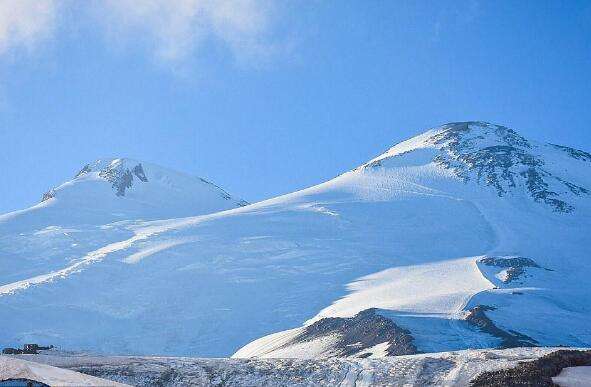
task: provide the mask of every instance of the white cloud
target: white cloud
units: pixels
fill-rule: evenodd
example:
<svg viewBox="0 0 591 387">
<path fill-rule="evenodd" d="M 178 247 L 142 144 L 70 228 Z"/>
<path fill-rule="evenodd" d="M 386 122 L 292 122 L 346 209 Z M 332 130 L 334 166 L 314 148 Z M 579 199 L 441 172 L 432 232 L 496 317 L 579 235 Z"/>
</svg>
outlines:
<svg viewBox="0 0 591 387">
<path fill-rule="evenodd" d="M 237 58 L 250 57 L 258 57 L 267 55 L 272 46 L 269 42 L 267 34 L 272 20 L 273 10 L 271 2 L 266 0 L 107 0 L 97 3 L 102 9 L 101 16 L 111 32 L 111 36 L 118 40 L 131 36 L 145 39 L 157 57 L 162 60 L 172 62 L 178 61 L 200 49 L 210 39 L 224 44 Z"/>
<path fill-rule="evenodd" d="M 55 0 L 0 0 L 0 54 L 6 54 L 10 49 L 23 48 L 29 50 L 33 50 L 40 42 L 52 36 L 55 26 L 56 10 L 57 6 Z"/>
<path fill-rule="evenodd" d="M 223 47 L 238 60 L 258 64 L 274 52 L 277 47 L 270 37 L 276 17 L 275 4 L 270 0 L 98 0 L 83 2 L 68 0 L 0 0 L 0 56 L 16 50 L 34 51 L 53 36 L 59 22 L 87 23 L 92 21 L 92 15 L 98 18 L 98 26 L 108 34 L 107 43 L 116 46 L 126 45 L 147 47 L 156 58 L 166 63 L 179 63 L 195 54 L 202 54 L 205 50 Z"/>
</svg>

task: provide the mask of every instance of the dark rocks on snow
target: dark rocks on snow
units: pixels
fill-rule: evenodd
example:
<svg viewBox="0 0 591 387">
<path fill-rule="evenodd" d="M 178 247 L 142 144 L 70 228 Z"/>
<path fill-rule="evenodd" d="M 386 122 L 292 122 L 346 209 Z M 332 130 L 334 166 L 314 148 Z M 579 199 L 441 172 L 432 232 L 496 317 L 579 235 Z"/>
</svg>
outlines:
<svg viewBox="0 0 591 387">
<path fill-rule="evenodd" d="M 502 282 L 508 283 L 518 279 L 519 277 L 525 273 L 525 268 L 530 267 L 537 268 L 541 268 L 536 262 L 531 259 L 523 257 L 485 257 L 479 261 L 479 262 L 488 266 L 493 266 L 501 268 L 506 268 L 507 277 Z"/>
<path fill-rule="evenodd" d="M 573 211 L 574 207 L 561 197 L 561 194 L 569 192 L 577 196 L 591 194 L 591 190 L 560 178 L 549 173 L 545 168 L 545 162 L 535 151 L 536 146 L 510 128 L 478 121 L 450 123 L 442 126 L 442 130 L 431 136 L 428 142 L 442 151 L 434 158 L 433 162 L 451 171 L 465 182 L 473 179 L 480 184 L 493 187 L 499 196 L 503 196 L 519 185 L 525 188 L 529 194 L 535 201 L 549 205 L 555 212 L 568 213 Z M 571 148 L 550 144 L 558 149 L 568 153 L 571 157 L 586 161 L 591 161 L 591 154 Z M 383 158 L 368 163 L 358 168 L 377 168 L 383 165 Z M 391 157 L 401 157 L 403 153 Z M 552 190 L 550 182 L 557 191 Z"/>
<path fill-rule="evenodd" d="M 475 326 L 482 331 L 501 339 L 501 343 L 500 348 L 527 347 L 537 346 L 536 340 L 513 330 L 506 331 L 496 326 L 492 320 L 486 315 L 486 311 L 494 310 L 496 308 L 485 305 L 479 305 L 469 310 L 468 314 L 465 318 L 465 320 Z"/>
<path fill-rule="evenodd" d="M 493 266 L 505 268 L 532 267 L 540 268 L 540 267 L 536 262 L 529 258 L 521 257 L 486 257 L 482 259 L 481 258 L 480 262 L 489 266 Z"/>
<path fill-rule="evenodd" d="M 445 125 L 446 129 L 432 137 L 431 142 L 436 145 L 442 145 L 446 153 L 437 156 L 434 161 L 445 168 L 452 170 L 457 176 L 467 181 L 471 179 L 474 172 L 478 182 L 495 188 L 499 196 L 505 195 L 510 188 L 516 187 L 518 179 L 522 181 L 532 198 L 536 201 L 548 204 L 557 212 L 567 213 L 573 211 L 574 207 L 560 198 L 560 194 L 551 190 L 548 181 L 553 180 L 559 183 L 577 196 L 590 193 L 587 189 L 554 176 L 544 169 L 544 161 L 530 152 L 532 145 L 524 138 L 511 129 L 501 126 L 477 122 L 467 122 L 463 123 L 453 123 Z M 500 144 L 483 147 L 477 147 L 477 141 L 485 138 L 481 135 L 471 135 L 470 126 L 477 126 L 484 130 L 484 133 L 494 135 Z M 564 147 L 559 147 L 576 158 L 587 159 L 587 153 Z"/>
<path fill-rule="evenodd" d="M 117 195 L 120 196 L 124 196 L 125 194 L 125 190 L 131 188 L 133 184 L 133 177 L 129 169 L 126 169 L 119 177 L 119 179 L 113 182 L 113 186 L 117 191 Z"/>
<path fill-rule="evenodd" d="M 225 191 L 220 187 L 213 183 L 205 179 L 201 178 L 199 178 L 201 181 L 202 182 L 205 184 L 211 185 L 211 186 L 216 188 L 220 191 L 221 195 L 224 199 L 229 200 L 232 198 L 230 194 Z"/>
<path fill-rule="evenodd" d="M 589 190 L 585 188 L 570 182 L 564 180 L 558 177 L 555 178 L 558 180 L 562 183 L 574 194 L 578 196 L 580 196 L 583 194 L 589 194 L 590 192 Z"/>
<path fill-rule="evenodd" d="M 360 312 L 356 316 L 349 318 L 324 318 L 306 327 L 303 332 L 287 345 L 309 341 L 323 337 L 337 335 L 339 339 L 333 351 L 334 356 L 351 356 L 361 353 L 365 349 L 387 342 L 388 346 L 386 351 L 389 356 L 414 354 L 418 352 L 413 342 L 413 338 L 408 330 L 400 327 L 391 320 L 378 314 L 374 307 Z M 365 354 L 360 357 L 370 356 Z"/>
<path fill-rule="evenodd" d="M 21 354 L 38 354 L 40 351 L 53 349 L 54 347 L 53 345 L 47 346 L 41 346 L 37 344 L 24 344 L 22 349 L 18 348 L 7 347 L 2 350 L 2 354 L 10 354 L 14 355 Z"/>
<path fill-rule="evenodd" d="M 432 138 L 432 141 L 437 144 L 446 143 L 453 148 L 464 147 L 474 147 L 473 139 L 467 140 L 466 140 L 461 137 L 466 134 L 471 132 L 470 126 L 478 126 L 483 128 L 487 128 L 487 132 L 496 136 L 503 142 L 510 146 L 526 148 L 531 148 L 531 146 L 527 140 L 512 129 L 498 125 L 494 125 L 479 121 L 469 121 L 467 122 L 459 122 L 449 123 L 445 125 L 446 129 Z M 482 137 L 476 137 L 475 139 L 482 139 Z"/>
<path fill-rule="evenodd" d="M 552 146 L 557 149 L 561 150 L 567 153 L 570 157 L 584 161 L 586 161 L 591 162 L 591 154 L 587 152 L 569 147 L 553 144 L 549 144 Z"/>
<path fill-rule="evenodd" d="M 205 179 L 201 178 L 199 178 L 202 182 L 216 188 L 220 193 L 222 197 L 226 200 L 231 200 L 232 196 L 220 187 L 213 183 Z M 243 207 L 249 205 L 250 203 L 244 200 L 242 200 L 237 203 L 237 207 Z"/>
<path fill-rule="evenodd" d="M 550 176 L 550 174 L 542 170 L 539 171 L 533 168 L 530 168 L 524 171 L 519 174 L 525 179 L 527 189 L 536 201 L 543 202 L 552 206 L 559 212 L 570 212 L 575 208 L 562 200 L 558 199 L 559 195 L 555 192 L 548 189 L 548 184 L 544 181 L 544 176 Z M 557 179 L 562 182 L 565 183 L 562 179 Z"/>
<path fill-rule="evenodd" d="M 91 168 L 89 164 L 86 164 L 75 176 L 75 178 L 79 177 L 90 172 L 91 172 Z"/>
<path fill-rule="evenodd" d="M 134 174 L 141 182 L 147 182 L 148 180 L 141 164 L 141 162 L 131 170 L 118 165 L 116 166 L 105 168 L 98 173 L 100 177 L 112 183 L 112 187 L 116 190 L 116 196 L 125 196 L 125 191 L 133 186 Z"/>
<path fill-rule="evenodd" d="M 563 369 L 568 367 L 587 366 L 591 366 L 591 351 L 565 350 L 559 350 L 533 361 L 527 362 L 520 362 L 516 367 L 509 369 L 503 369 L 495 371 L 488 371 L 481 374 L 470 383 L 473 386 L 555 386 L 552 380 L 552 377 L 558 376 Z"/>
<path fill-rule="evenodd" d="M 54 189 L 50 189 L 50 190 L 46 192 L 43 194 L 41 202 L 43 202 L 55 197 L 55 191 Z"/>
<path fill-rule="evenodd" d="M 140 179 L 140 181 L 144 182 L 148 182 L 148 180 L 146 176 L 141 163 L 140 163 L 133 168 L 133 174 Z"/>
</svg>

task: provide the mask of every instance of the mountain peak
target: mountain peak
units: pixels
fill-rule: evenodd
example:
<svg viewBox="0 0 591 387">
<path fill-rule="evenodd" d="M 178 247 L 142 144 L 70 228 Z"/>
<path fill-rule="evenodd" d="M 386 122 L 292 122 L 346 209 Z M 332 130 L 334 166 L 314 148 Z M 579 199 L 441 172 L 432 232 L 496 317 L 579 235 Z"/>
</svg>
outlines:
<svg viewBox="0 0 591 387">
<path fill-rule="evenodd" d="M 250 341 L 235 357 L 383 356 L 413 352 L 455 351 L 476 346 L 542 345 L 591 346 L 588 323 L 591 295 L 580 289 L 590 276 L 588 232 L 591 227 L 591 171 L 588 153 L 532 141 L 505 127 L 479 122 L 447 124 L 401 143 L 368 165 L 321 184 L 236 210 L 237 202 L 223 197 L 223 192 L 202 180 L 147 163 L 113 158 L 83 167 L 81 175 L 55 189 L 55 198 L 33 208 L 0 217 L 0 321 L 7 321 L 0 330 L 0 342 L 40 342 L 50 337 L 56 347 L 117 353 L 133 348 L 135 352 L 174 355 L 226 356 Z M 129 172 L 134 182 L 120 197 L 106 175 Z M 133 171 L 140 163 L 146 182 Z M 36 321 L 34 329 L 20 321 Z M 543 320 L 551 315 L 555 324 Z"/>
<path fill-rule="evenodd" d="M 435 145 L 452 146 L 460 143 L 464 146 L 477 146 L 482 148 L 488 146 L 501 145 L 529 149 L 531 146 L 527 139 L 519 134 L 514 130 L 504 126 L 480 121 L 471 121 L 467 122 L 458 122 L 445 124 L 430 138 Z"/>
<path fill-rule="evenodd" d="M 394 156 L 400 155 L 417 149 L 426 148 L 448 149 L 462 147 L 462 148 L 475 147 L 483 148 L 488 146 L 497 145 L 513 146 L 527 149 L 531 147 L 530 142 L 524 137 L 520 135 L 514 130 L 504 126 L 482 121 L 466 121 L 464 122 L 455 122 L 444 124 L 438 127 L 432 128 L 423 133 L 401 142 L 392 147 L 386 152 L 367 163 L 363 166 L 372 166 L 378 161 Z"/>
<path fill-rule="evenodd" d="M 248 205 L 245 201 L 234 197 L 218 186 L 202 178 L 189 175 L 153 164 L 128 158 L 105 158 L 84 165 L 75 175 L 73 179 L 44 193 L 41 202 L 47 202 L 56 199 L 63 205 L 73 206 L 79 210 L 101 208 L 104 214 L 131 214 L 145 218 L 168 217 L 180 217 L 219 211 Z"/>
<path fill-rule="evenodd" d="M 481 121 L 447 123 L 396 145 L 383 154 L 360 167 L 363 170 L 389 166 L 389 161 L 420 149 L 431 149 L 433 153 L 430 162 L 448 171 L 465 182 L 472 181 L 493 188 L 500 197 L 524 189 L 535 201 L 547 204 L 556 212 L 571 212 L 575 207 L 569 203 L 569 196 L 590 195 L 590 190 L 577 182 L 570 180 L 570 176 L 561 175 L 565 168 L 555 168 L 565 162 L 565 158 L 591 163 L 591 154 L 568 147 L 534 142 L 527 139 L 508 127 Z"/>
<path fill-rule="evenodd" d="M 96 172 L 99 177 L 111 183 L 113 188 L 118 196 L 125 196 L 126 190 L 132 188 L 134 183 L 145 183 L 149 181 L 146 175 L 141 162 L 125 158 L 115 158 L 111 159 L 99 159 L 92 163 L 86 165 L 75 175 L 75 179 L 83 177 L 91 173 Z"/>
</svg>

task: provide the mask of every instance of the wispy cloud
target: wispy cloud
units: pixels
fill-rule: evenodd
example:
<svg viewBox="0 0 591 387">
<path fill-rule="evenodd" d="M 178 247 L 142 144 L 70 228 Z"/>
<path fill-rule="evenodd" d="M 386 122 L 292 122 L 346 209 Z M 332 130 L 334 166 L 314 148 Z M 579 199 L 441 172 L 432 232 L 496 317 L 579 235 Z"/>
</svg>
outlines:
<svg viewBox="0 0 591 387">
<path fill-rule="evenodd" d="M 202 49 L 209 40 L 226 46 L 236 58 L 260 57 L 267 55 L 273 46 L 267 37 L 273 20 L 274 11 L 272 2 L 265 0 L 108 0 L 97 3 L 102 8 L 99 13 L 112 38 L 119 40 L 132 39 L 143 39 L 157 58 L 168 63 L 180 61 Z"/>
<path fill-rule="evenodd" d="M 59 23 L 75 20 L 97 25 L 107 34 L 107 44 L 118 45 L 129 45 L 147 47 L 150 55 L 163 62 L 177 64 L 194 55 L 203 54 L 207 49 L 224 47 L 235 59 L 257 62 L 267 59 L 277 47 L 272 39 L 273 27 L 276 17 L 276 5 L 270 0 L 97 0 L 90 2 L 78 2 L 70 0 L 0 0 L 0 57 L 17 50 L 33 51 L 54 35 Z M 70 17 L 60 17 L 66 14 Z"/>
<path fill-rule="evenodd" d="M 57 4 L 55 0 L 0 0 L 0 54 L 5 54 L 14 49 L 25 49 L 29 51 L 33 50 L 43 41 L 52 36 L 56 24 Z"/>
</svg>

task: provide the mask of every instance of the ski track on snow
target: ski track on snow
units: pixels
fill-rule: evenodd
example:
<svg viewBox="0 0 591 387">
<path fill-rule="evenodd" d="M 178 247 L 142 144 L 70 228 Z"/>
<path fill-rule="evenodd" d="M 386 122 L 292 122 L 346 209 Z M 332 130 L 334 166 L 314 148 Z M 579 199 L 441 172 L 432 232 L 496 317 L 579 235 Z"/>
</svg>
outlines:
<svg viewBox="0 0 591 387">
<path fill-rule="evenodd" d="M 139 240 L 145 239 L 150 235 L 136 235 L 129 239 L 109 244 L 91 252 L 84 256 L 81 261 L 75 263 L 63 269 L 40 275 L 27 279 L 18 281 L 0 286 L 0 296 L 14 293 L 19 290 L 27 289 L 31 286 L 54 281 L 55 280 L 64 278 L 71 274 L 82 271 L 85 267 L 103 260 L 108 254 L 129 248 L 135 242 Z"/>
</svg>

